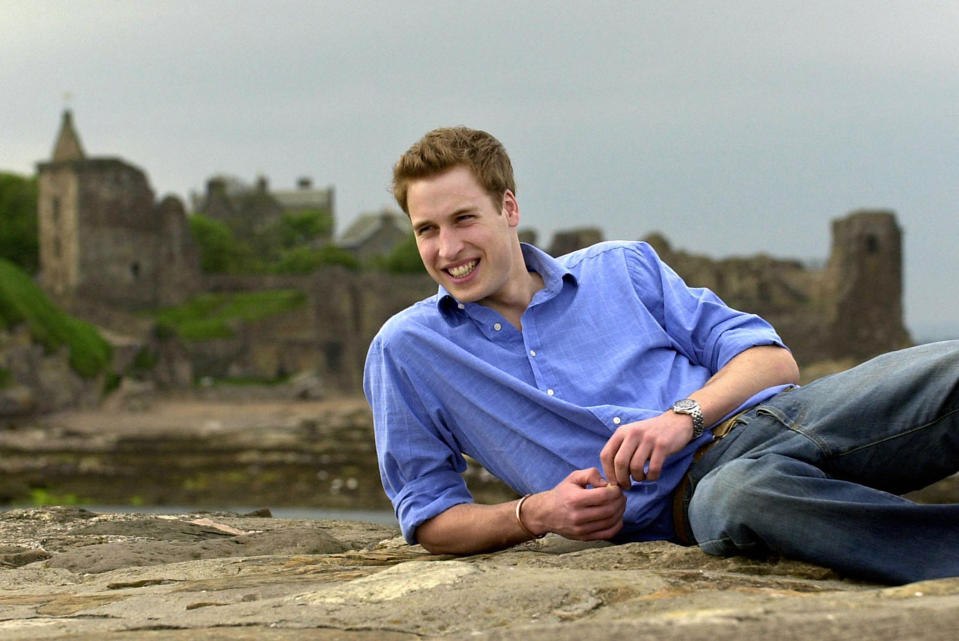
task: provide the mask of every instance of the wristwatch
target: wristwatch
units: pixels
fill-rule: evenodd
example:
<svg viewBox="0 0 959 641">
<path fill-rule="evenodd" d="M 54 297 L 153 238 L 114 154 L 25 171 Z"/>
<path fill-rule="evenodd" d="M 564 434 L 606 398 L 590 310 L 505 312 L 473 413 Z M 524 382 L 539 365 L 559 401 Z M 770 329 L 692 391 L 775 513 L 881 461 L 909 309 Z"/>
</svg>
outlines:
<svg viewBox="0 0 959 641">
<path fill-rule="evenodd" d="M 691 416 L 693 420 L 693 439 L 700 437 L 703 433 L 705 428 L 703 416 L 701 408 L 698 402 L 692 399 L 687 398 L 675 402 L 670 409 L 677 414 L 685 414 Z"/>
</svg>

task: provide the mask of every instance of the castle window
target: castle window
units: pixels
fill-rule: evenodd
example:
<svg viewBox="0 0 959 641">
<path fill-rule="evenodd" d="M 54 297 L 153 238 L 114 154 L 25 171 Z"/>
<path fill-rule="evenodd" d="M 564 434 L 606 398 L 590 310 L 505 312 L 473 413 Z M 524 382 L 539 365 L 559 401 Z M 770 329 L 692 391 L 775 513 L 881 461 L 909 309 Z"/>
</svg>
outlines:
<svg viewBox="0 0 959 641">
<path fill-rule="evenodd" d="M 866 252 L 870 254 L 874 254 L 878 252 L 880 248 L 878 238 L 873 234 L 867 234 L 865 238 L 865 244 Z"/>
<path fill-rule="evenodd" d="M 326 358 L 327 370 L 331 372 L 338 372 L 342 369 L 343 353 L 343 345 L 342 341 L 336 341 L 332 340 L 324 342 L 323 349 Z"/>
<path fill-rule="evenodd" d="M 59 222 L 60 214 L 60 199 L 55 196 L 52 200 L 52 213 L 53 221 L 55 224 Z"/>
<path fill-rule="evenodd" d="M 131 274 L 134 280 L 138 279 L 140 272 L 140 266 L 139 262 L 133 262 L 130 267 Z"/>
</svg>

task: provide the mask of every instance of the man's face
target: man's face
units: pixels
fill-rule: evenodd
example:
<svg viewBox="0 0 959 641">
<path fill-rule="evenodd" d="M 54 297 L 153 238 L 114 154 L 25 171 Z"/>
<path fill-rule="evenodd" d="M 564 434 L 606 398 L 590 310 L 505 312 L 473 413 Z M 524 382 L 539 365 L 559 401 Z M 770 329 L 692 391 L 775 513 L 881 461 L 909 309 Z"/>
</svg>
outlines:
<svg viewBox="0 0 959 641">
<path fill-rule="evenodd" d="M 517 269 L 515 246 L 515 228 L 518 223 L 518 205 L 512 192 L 507 191 L 497 204 L 478 182 L 469 168 L 460 166 L 437 175 L 412 182 L 408 188 L 407 205 L 420 256 L 429 274 L 458 300 L 465 302 L 483 302 L 487 299 L 496 300 L 507 287 L 510 275 Z"/>
</svg>

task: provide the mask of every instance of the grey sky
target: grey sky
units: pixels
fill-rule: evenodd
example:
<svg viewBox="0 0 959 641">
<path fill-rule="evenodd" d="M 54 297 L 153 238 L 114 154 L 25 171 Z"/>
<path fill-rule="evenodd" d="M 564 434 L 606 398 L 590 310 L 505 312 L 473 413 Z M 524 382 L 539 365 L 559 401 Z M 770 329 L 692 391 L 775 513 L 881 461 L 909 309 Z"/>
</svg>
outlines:
<svg viewBox="0 0 959 641">
<path fill-rule="evenodd" d="M 390 166 L 398 155 L 430 128 L 459 123 L 489 130 L 507 146 L 515 163 L 523 226 L 536 228 L 545 244 L 556 229 L 598 224 L 609 238 L 637 238 L 659 229 L 679 247 L 716 256 L 765 252 L 781 257 L 825 258 L 829 250 L 829 220 L 861 207 L 894 208 L 905 233 L 907 323 L 919 337 L 932 331 L 959 336 L 959 256 L 959 1 L 844 1 L 482 2 L 159 2 L 0 0 L 0 169 L 29 173 L 51 150 L 66 91 L 87 153 L 120 156 L 146 170 L 158 195 L 202 190 L 206 178 L 221 171 L 250 181 L 263 172 L 277 189 L 292 187 L 298 175 L 311 175 L 317 185 L 335 184 L 340 231 L 359 213 L 389 205 Z"/>
</svg>

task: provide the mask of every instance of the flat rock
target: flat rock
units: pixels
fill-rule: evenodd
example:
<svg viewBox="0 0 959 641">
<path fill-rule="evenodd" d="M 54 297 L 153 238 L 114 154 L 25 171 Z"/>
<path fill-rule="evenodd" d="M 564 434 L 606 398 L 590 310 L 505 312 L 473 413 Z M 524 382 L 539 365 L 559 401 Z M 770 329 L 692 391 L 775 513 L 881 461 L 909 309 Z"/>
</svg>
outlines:
<svg viewBox="0 0 959 641">
<path fill-rule="evenodd" d="M 0 513 L 0 639 L 144 640 L 348 640 L 476 639 L 573 641 L 588 638 L 642 638 L 721 641 L 758 638 L 831 640 L 954 639 L 959 625 L 959 577 L 892 587 L 846 580 L 828 569 L 785 559 L 718 558 L 668 543 L 584 544 L 553 536 L 495 553 L 461 557 L 435 556 L 402 541 L 395 528 L 371 523 L 255 517 L 224 513 L 179 515 L 101 514 L 75 508 L 42 508 Z"/>
</svg>

